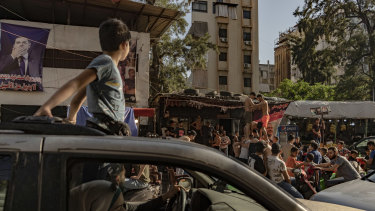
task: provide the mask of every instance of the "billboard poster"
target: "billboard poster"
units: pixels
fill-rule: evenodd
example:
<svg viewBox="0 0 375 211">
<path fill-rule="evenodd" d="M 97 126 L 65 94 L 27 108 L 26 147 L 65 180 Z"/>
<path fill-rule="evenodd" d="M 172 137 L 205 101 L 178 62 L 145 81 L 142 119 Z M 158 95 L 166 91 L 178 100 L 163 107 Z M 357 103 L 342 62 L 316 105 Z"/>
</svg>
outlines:
<svg viewBox="0 0 375 211">
<path fill-rule="evenodd" d="M 119 68 L 123 82 L 123 88 L 125 100 L 126 102 L 135 103 L 136 101 L 136 95 L 135 97 L 136 89 L 136 83 L 137 61 L 137 55 L 136 51 L 137 47 L 137 42 L 135 39 L 131 39 L 129 44 L 130 46 L 129 54 L 125 60 L 119 63 Z"/>
<path fill-rule="evenodd" d="M 4 23 L 0 23 L 1 34 L 0 57 L 0 90 L 31 91 L 43 91 L 42 80 L 42 75 L 43 59 L 49 33 L 49 29 L 37 28 Z"/>
<path fill-rule="evenodd" d="M 284 114 L 290 103 L 288 102 L 284 102 L 282 103 L 272 103 L 274 104 L 269 103 L 269 111 L 270 119 L 268 124 L 266 127 L 267 134 L 273 135 L 274 137 L 275 133 L 276 135 L 277 129 Z M 254 119 L 256 122 L 260 122 L 262 117 L 262 111 L 260 110 L 255 110 L 253 114 L 254 115 Z"/>
</svg>

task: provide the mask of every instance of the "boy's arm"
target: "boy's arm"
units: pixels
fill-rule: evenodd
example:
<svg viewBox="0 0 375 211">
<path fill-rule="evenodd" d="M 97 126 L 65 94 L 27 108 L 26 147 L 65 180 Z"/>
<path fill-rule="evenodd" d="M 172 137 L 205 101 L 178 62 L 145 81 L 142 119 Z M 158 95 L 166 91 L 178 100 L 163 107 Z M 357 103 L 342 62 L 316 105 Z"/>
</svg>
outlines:
<svg viewBox="0 0 375 211">
<path fill-rule="evenodd" d="M 58 90 L 45 104 L 40 107 L 34 115 L 35 116 L 48 116 L 52 117 L 52 115 L 51 110 L 56 106 L 65 100 L 70 97 L 76 92 L 86 86 L 97 78 L 96 71 L 95 69 L 87 69 L 84 71 L 79 75 L 75 78 L 71 80 Z"/>
<path fill-rule="evenodd" d="M 86 100 L 86 87 L 83 87 L 83 88 L 79 90 L 77 94 L 75 95 L 70 104 L 69 113 L 68 117 L 67 118 L 68 121 L 73 124 L 77 124 L 76 123 L 77 114 L 84 101 Z"/>
</svg>

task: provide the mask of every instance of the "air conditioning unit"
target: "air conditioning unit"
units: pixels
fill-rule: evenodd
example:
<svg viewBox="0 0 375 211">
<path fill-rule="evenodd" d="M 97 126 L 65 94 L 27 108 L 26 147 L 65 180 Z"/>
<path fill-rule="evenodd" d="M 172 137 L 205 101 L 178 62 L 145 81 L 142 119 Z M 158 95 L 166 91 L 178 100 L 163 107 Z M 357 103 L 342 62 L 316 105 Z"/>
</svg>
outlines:
<svg viewBox="0 0 375 211">
<path fill-rule="evenodd" d="M 244 68 L 250 68 L 251 64 L 247 63 L 244 63 Z"/>
<path fill-rule="evenodd" d="M 244 44 L 247 45 L 251 45 L 251 41 L 244 41 Z"/>
<path fill-rule="evenodd" d="M 220 36 L 220 41 L 224 43 L 227 43 L 227 38 L 221 37 Z"/>
</svg>

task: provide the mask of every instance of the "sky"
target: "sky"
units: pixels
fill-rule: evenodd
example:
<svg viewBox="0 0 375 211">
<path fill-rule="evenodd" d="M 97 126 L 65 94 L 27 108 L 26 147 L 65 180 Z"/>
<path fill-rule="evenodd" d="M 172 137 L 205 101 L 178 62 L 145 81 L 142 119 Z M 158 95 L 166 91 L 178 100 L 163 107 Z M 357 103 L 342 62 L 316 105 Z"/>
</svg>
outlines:
<svg viewBox="0 0 375 211">
<path fill-rule="evenodd" d="M 274 44 L 277 39 L 280 32 L 283 32 L 295 25 L 298 19 L 292 15 L 293 13 L 298 6 L 303 6 L 303 0 L 258 0 L 259 24 L 259 56 L 260 64 L 266 64 L 269 59 L 270 64 L 274 64 Z"/>
</svg>

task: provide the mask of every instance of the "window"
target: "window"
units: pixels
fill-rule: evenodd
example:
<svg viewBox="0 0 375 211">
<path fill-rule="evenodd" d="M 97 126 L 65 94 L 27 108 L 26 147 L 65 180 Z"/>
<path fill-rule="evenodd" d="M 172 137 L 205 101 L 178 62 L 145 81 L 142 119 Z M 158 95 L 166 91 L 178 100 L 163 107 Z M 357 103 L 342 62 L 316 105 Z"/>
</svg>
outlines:
<svg viewBox="0 0 375 211">
<path fill-rule="evenodd" d="M 220 52 L 219 57 L 219 61 L 227 61 L 227 53 L 225 52 Z"/>
<path fill-rule="evenodd" d="M 246 19 L 251 19 L 251 12 L 248 10 L 243 10 L 243 18 Z"/>
<path fill-rule="evenodd" d="M 249 55 L 244 55 L 244 63 L 247 64 L 251 64 L 251 56 Z"/>
<path fill-rule="evenodd" d="M 219 85 L 227 85 L 227 76 L 219 76 Z"/>
<path fill-rule="evenodd" d="M 102 207 L 109 207 L 110 205 L 112 196 L 107 196 L 108 191 L 117 186 L 112 185 L 111 177 L 116 177 L 118 176 L 124 180 L 120 182 L 119 186 L 127 190 L 122 193 L 123 199 L 121 199 L 125 206 L 130 205 L 140 210 L 145 210 L 151 207 L 155 210 L 165 210 L 165 204 L 158 202 L 157 198 L 166 192 L 170 192 L 169 186 L 175 183 L 183 187 L 188 193 L 192 188 L 199 189 L 201 193 L 197 193 L 191 201 L 193 194 L 186 194 L 186 200 L 195 202 L 184 206 L 191 208 L 191 210 L 210 210 L 210 204 L 206 194 L 214 194 L 219 198 L 226 198 L 227 202 L 223 206 L 227 211 L 237 203 L 242 203 L 247 205 L 246 209 L 253 210 L 266 210 L 262 206 L 231 183 L 210 173 L 204 172 L 166 163 L 169 167 L 163 166 L 156 161 L 141 164 L 125 162 L 114 163 L 112 160 L 86 160 L 70 159 L 67 171 L 69 176 L 67 184 L 71 191 L 68 191 L 68 195 L 67 206 L 74 210 L 80 210 L 85 207 L 101 206 Z M 85 196 L 91 192 L 93 192 L 98 195 L 103 194 L 108 197 L 100 197 L 96 200 L 85 200 Z M 141 207 L 136 207 L 148 201 L 152 201 L 148 205 Z M 136 175 L 141 175 L 139 179 L 126 179 Z M 176 205 L 172 205 L 172 210 L 179 210 Z M 181 140 L 190 141 L 186 136 Z M 170 198 L 175 194 L 169 194 Z"/>
<path fill-rule="evenodd" d="M 244 78 L 244 87 L 251 87 L 251 78 Z"/>
<path fill-rule="evenodd" d="M 202 12 L 207 12 L 207 1 L 195 1 L 197 2 L 193 2 L 192 5 L 192 9 L 193 11 Z"/>
<path fill-rule="evenodd" d="M 251 41 L 251 33 L 249 32 L 243 32 L 243 40 L 246 41 Z"/>
<path fill-rule="evenodd" d="M 219 31 L 219 37 L 222 38 L 227 38 L 227 29 L 224 29 L 220 28 Z"/>
<path fill-rule="evenodd" d="M 213 4 L 212 2 L 213 7 L 212 10 L 214 15 L 216 12 L 216 5 L 214 1 Z"/>
</svg>

